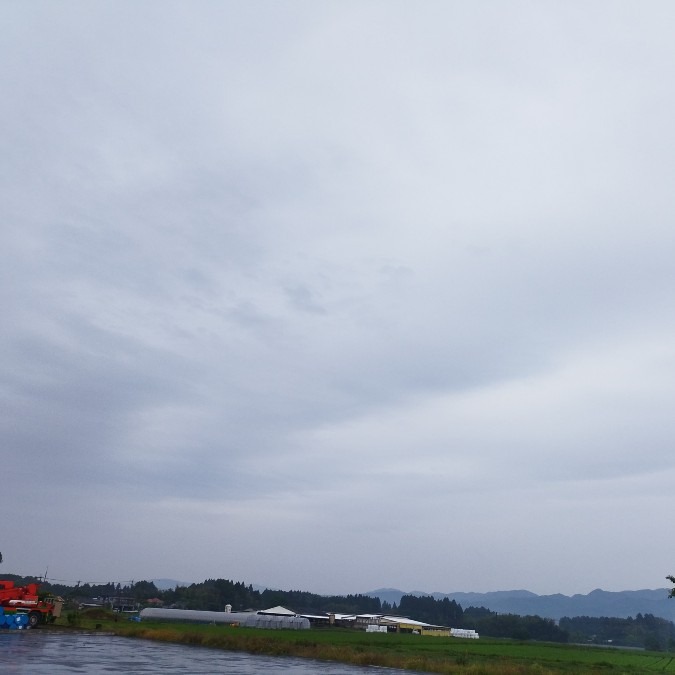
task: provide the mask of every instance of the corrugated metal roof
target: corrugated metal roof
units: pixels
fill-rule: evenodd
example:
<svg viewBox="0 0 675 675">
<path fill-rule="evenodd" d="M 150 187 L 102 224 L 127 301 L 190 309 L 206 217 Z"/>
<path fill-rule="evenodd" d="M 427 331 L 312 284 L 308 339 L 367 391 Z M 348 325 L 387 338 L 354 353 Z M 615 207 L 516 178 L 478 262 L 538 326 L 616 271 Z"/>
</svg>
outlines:
<svg viewBox="0 0 675 675">
<path fill-rule="evenodd" d="M 383 615 L 382 620 L 393 623 L 404 624 L 408 626 L 415 626 L 421 628 L 440 629 L 444 629 L 447 627 L 435 625 L 404 617 L 384 616 Z"/>
<path fill-rule="evenodd" d="M 264 610 L 259 611 L 258 614 L 267 614 L 281 616 L 295 616 L 296 613 L 288 609 L 281 606 L 277 606 Z"/>
<path fill-rule="evenodd" d="M 427 623 L 404 617 L 384 616 L 383 615 L 382 619 L 392 623 L 403 623 L 411 625 L 415 625 L 421 627 L 431 627 L 432 625 Z"/>
</svg>

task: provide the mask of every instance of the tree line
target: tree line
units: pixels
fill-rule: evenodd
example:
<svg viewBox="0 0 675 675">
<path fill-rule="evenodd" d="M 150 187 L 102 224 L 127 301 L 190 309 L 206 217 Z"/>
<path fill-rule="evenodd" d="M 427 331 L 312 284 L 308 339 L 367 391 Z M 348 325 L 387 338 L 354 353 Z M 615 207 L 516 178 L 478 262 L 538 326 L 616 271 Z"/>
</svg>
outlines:
<svg viewBox="0 0 675 675">
<path fill-rule="evenodd" d="M 587 642 L 595 644 L 611 644 L 632 647 L 644 648 L 656 651 L 675 651 L 675 623 L 648 613 L 644 615 L 638 613 L 635 618 L 631 617 L 626 618 L 594 617 L 583 616 L 574 618 L 564 617 L 560 619 L 559 626 L 568 632 L 572 641 L 577 642 Z"/>
</svg>

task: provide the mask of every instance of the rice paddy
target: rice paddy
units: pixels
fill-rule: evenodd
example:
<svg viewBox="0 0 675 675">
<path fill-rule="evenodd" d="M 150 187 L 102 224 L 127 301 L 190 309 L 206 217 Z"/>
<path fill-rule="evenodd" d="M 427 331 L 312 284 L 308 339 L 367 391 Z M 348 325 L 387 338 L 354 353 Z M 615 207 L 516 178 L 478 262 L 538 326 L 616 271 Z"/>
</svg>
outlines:
<svg viewBox="0 0 675 675">
<path fill-rule="evenodd" d="M 378 634 L 336 629 L 313 629 L 309 631 L 264 630 L 227 627 L 223 626 L 158 622 L 115 622 L 105 620 L 96 624 L 96 628 L 124 636 L 279 656 L 284 655 L 362 665 L 369 665 L 432 673 L 483 675 L 515 675 L 600 674 L 675 673 L 675 656 L 662 652 L 491 639 L 469 640 L 392 633 Z"/>
</svg>

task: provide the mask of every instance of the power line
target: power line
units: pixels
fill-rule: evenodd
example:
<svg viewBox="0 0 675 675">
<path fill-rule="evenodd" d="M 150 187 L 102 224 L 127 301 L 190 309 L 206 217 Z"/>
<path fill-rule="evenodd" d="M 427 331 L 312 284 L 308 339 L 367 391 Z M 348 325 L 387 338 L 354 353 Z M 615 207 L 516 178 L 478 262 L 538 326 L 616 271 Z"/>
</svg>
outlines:
<svg viewBox="0 0 675 675">
<path fill-rule="evenodd" d="M 118 584 L 133 585 L 135 580 L 118 580 L 96 581 L 71 580 L 51 578 L 44 577 L 45 584 L 55 582 L 73 586 L 88 585 L 94 586 L 103 585 L 116 585 Z"/>
</svg>

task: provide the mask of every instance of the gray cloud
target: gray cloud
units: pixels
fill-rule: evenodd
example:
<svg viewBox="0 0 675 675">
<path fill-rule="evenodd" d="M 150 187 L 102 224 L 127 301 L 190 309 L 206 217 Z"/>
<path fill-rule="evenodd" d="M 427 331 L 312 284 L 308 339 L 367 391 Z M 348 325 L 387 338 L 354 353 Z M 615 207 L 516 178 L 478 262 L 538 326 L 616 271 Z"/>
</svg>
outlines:
<svg viewBox="0 0 675 675">
<path fill-rule="evenodd" d="M 671 5 L 543 3 L 408 6 L 392 3 L 125 3 L 5 4 L 0 107 L 0 306 L 0 423 L 7 516 L 3 547 L 8 571 L 41 572 L 46 563 L 58 578 L 226 577 L 325 592 L 360 591 L 383 585 L 444 591 L 524 588 L 547 593 L 660 586 L 673 557 L 661 531 L 672 501 L 673 298 L 673 93 L 667 86 L 675 57 L 669 30 Z M 45 487 L 25 499 L 25 485 L 37 480 Z"/>
</svg>

